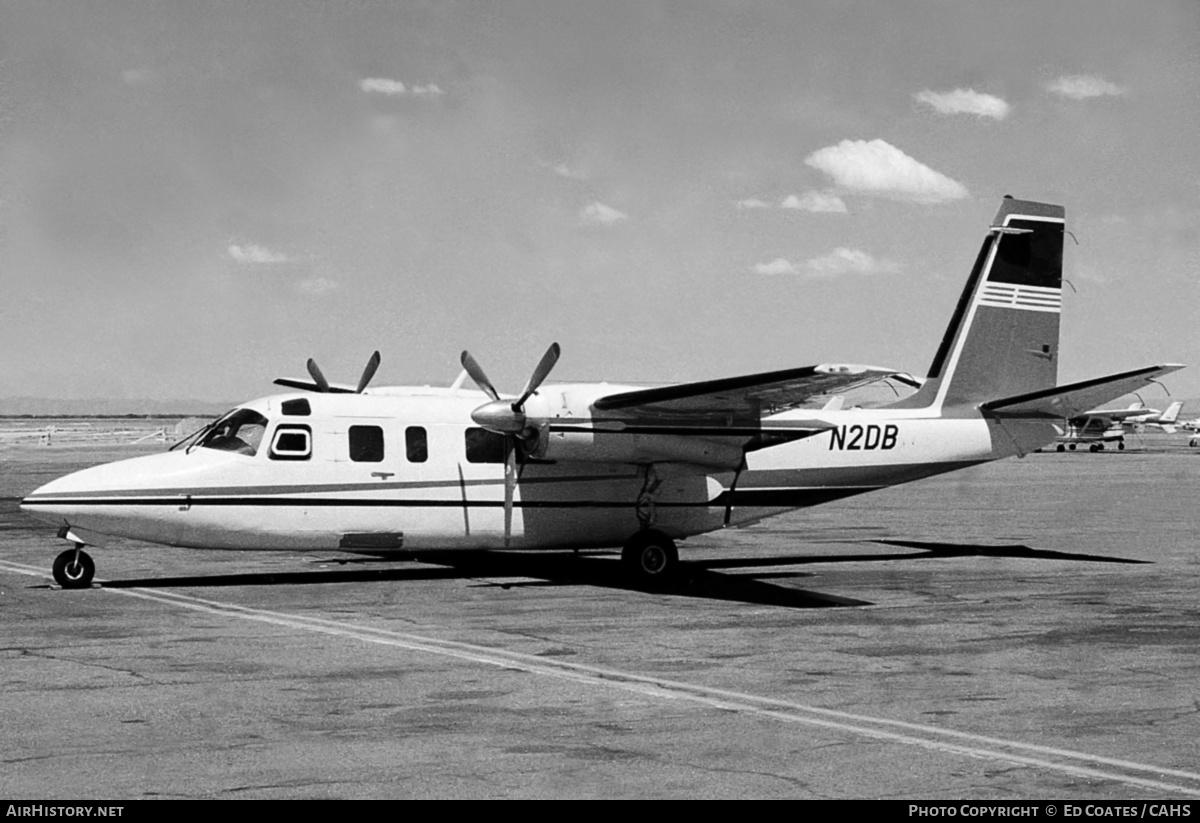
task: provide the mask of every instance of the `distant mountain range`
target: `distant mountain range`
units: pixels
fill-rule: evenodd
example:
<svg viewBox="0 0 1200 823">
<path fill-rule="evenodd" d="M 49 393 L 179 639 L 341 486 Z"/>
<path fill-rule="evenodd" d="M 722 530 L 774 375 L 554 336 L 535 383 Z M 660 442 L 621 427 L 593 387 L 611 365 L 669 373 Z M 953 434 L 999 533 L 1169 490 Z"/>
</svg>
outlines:
<svg viewBox="0 0 1200 823">
<path fill-rule="evenodd" d="M 29 397 L 0 398 L 0 416 L 62 417 L 67 416 L 91 417 L 124 416 L 200 417 L 205 418 L 214 417 L 234 407 L 237 403 L 193 400 L 109 399 L 101 398 L 79 399 L 60 399 Z"/>
</svg>

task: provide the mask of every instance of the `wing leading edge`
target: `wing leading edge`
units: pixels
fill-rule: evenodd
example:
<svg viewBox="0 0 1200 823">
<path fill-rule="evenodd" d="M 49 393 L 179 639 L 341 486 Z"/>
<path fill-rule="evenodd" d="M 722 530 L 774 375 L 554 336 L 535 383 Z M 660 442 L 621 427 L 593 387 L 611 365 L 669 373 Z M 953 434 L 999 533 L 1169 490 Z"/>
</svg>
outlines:
<svg viewBox="0 0 1200 823">
<path fill-rule="evenodd" d="M 817 397 L 851 390 L 898 374 L 895 370 L 869 366 L 842 364 L 823 364 L 814 366 L 623 392 L 601 397 L 592 403 L 595 410 L 641 421 L 664 420 L 719 426 L 758 425 L 764 416 L 796 408 Z"/>
</svg>

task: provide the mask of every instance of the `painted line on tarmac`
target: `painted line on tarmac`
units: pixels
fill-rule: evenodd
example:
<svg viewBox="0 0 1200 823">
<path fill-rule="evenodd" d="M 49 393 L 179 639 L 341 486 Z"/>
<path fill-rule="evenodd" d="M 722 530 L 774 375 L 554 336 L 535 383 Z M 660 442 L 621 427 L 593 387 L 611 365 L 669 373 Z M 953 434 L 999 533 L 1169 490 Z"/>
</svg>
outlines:
<svg viewBox="0 0 1200 823">
<path fill-rule="evenodd" d="M 1200 796 L 1200 773 L 1186 771 L 914 723 L 861 715 L 690 683 L 539 657 L 532 655 L 314 617 L 288 614 L 167 592 L 144 589 L 100 589 L 104 592 L 152 601 L 194 611 L 345 638 L 562 679 L 586 685 L 614 688 L 660 699 L 683 700 L 708 707 L 823 728 L 945 753 L 1053 771 L 1080 778 L 1107 780 L 1157 791 Z M 0 569 L 44 577 L 46 570 L 9 561 L 0 561 Z M 1183 781 L 1175 784 L 1149 775 Z"/>
</svg>

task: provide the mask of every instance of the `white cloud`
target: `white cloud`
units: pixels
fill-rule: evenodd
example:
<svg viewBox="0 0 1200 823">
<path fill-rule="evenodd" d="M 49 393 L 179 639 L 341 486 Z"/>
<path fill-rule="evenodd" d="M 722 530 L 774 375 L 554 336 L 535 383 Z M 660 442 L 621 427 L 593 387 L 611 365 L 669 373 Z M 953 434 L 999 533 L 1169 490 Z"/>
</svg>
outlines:
<svg viewBox="0 0 1200 823">
<path fill-rule="evenodd" d="M 770 204 L 758 198 L 749 198 L 739 201 L 735 204 L 738 209 L 761 209 L 770 208 Z"/>
<path fill-rule="evenodd" d="M 365 78 L 360 83 L 360 87 L 364 92 L 371 93 L 377 93 L 389 95 L 400 95 L 406 93 L 406 87 L 402 82 L 384 78 Z"/>
<path fill-rule="evenodd" d="M 828 254 L 821 257 L 811 259 L 804 264 L 804 271 L 814 277 L 831 277 L 847 274 L 860 274 L 865 275 L 894 273 L 900 271 L 900 266 L 892 261 L 878 259 L 864 251 L 842 247 L 838 247 Z"/>
<path fill-rule="evenodd" d="M 385 78 L 366 78 L 360 81 L 360 87 L 363 92 L 381 94 L 391 96 L 410 95 L 422 98 L 432 98 L 441 96 L 446 93 L 436 84 L 417 85 L 408 88 L 402 81 Z"/>
<path fill-rule="evenodd" d="M 228 248 L 228 254 L 236 262 L 243 265 L 272 264 L 286 263 L 290 260 L 287 255 L 273 251 L 262 246 L 254 244 L 242 245 L 231 244 Z"/>
<path fill-rule="evenodd" d="M 577 180 L 586 180 L 586 175 L 582 172 L 571 168 L 564 163 L 561 163 L 553 167 L 554 173 L 565 178 Z"/>
<path fill-rule="evenodd" d="M 762 275 L 806 275 L 813 278 L 829 278 L 847 274 L 869 275 L 893 273 L 900 271 L 900 266 L 892 261 L 878 259 L 863 251 L 842 247 L 838 247 L 828 254 L 799 264 L 791 262 L 785 258 L 778 258 L 768 263 L 761 263 L 754 266 L 755 273 Z"/>
<path fill-rule="evenodd" d="M 339 287 L 336 282 L 324 277 L 317 277 L 299 282 L 296 286 L 301 293 L 314 296 L 326 294 L 337 289 Z"/>
<path fill-rule="evenodd" d="M 794 264 L 784 258 L 778 258 L 768 263 L 761 263 L 754 266 L 755 273 L 762 275 L 794 275 L 799 273 L 800 269 Z"/>
<path fill-rule="evenodd" d="M 154 80 L 154 75 L 151 70 L 144 68 L 129 69 L 122 72 L 122 81 L 126 84 L 132 86 L 142 86 L 150 84 Z"/>
<path fill-rule="evenodd" d="M 847 213 L 847 208 L 844 202 L 836 195 L 831 193 L 809 190 L 800 195 L 790 195 L 781 202 L 781 208 L 820 213 Z"/>
<path fill-rule="evenodd" d="M 581 210 L 579 214 L 580 222 L 585 225 L 610 225 L 628 219 L 627 215 L 618 210 L 598 202 L 593 202 Z"/>
<path fill-rule="evenodd" d="M 1080 100 L 1103 96 L 1117 96 L 1125 94 L 1125 89 L 1097 75 L 1064 75 L 1047 84 L 1045 90 L 1071 99 Z"/>
<path fill-rule="evenodd" d="M 838 144 L 818 150 L 805 159 L 805 163 L 831 176 L 835 184 L 849 192 L 886 197 L 920 203 L 935 203 L 964 198 L 968 193 L 964 186 L 914 159 L 895 147 L 880 139 L 870 141 L 856 140 L 844 140 Z"/>
<path fill-rule="evenodd" d="M 1011 106 L 1001 98 L 991 95 L 977 92 L 972 89 L 959 89 L 948 92 L 936 92 L 928 89 L 914 94 L 917 101 L 928 105 L 941 114 L 972 114 L 981 117 L 991 117 L 998 120 L 1004 119 L 1011 112 Z"/>
</svg>

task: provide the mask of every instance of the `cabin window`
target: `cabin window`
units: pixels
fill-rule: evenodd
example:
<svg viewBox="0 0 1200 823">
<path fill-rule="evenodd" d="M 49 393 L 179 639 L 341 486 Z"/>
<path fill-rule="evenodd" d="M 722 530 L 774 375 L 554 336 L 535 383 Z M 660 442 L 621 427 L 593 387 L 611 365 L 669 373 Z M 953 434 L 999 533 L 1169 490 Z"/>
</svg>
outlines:
<svg viewBox="0 0 1200 823">
<path fill-rule="evenodd" d="M 407 427 L 405 433 L 407 457 L 409 462 L 418 463 L 426 462 L 428 458 L 428 452 L 427 433 L 425 428 L 416 426 Z"/>
<path fill-rule="evenodd" d="M 269 452 L 270 460 L 308 460 L 311 456 L 311 429 L 305 425 L 281 425 L 276 429 Z"/>
<path fill-rule="evenodd" d="M 281 405 L 282 414 L 286 416 L 309 416 L 311 413 L 311 407 L 307 398 L 297 398 L 284 401 Z"/>
<path fill-rule="evenodd" d="M 255 455 L 264 435 L 268 422 L 262 415 L 249 409 L 236 409 L 218 420 L 200 440 L 198 445 L 202 447 L 233 452 L 249 456 Z"/>
<path fill-rule="evenodd" d="M 384 458 L 384 448 L 383 429 L 378 426 L 358 425 L 349 427 L 349 436 L 350 459 L 355 462 L 381 462 Z"/>
<path fill-rule="evenodd" d="M 505 437 L 478 427 L 472 427 L 465 430 L 466 454 L 467 461 L 473 463 L 505 463 Z"/>
</svg>

